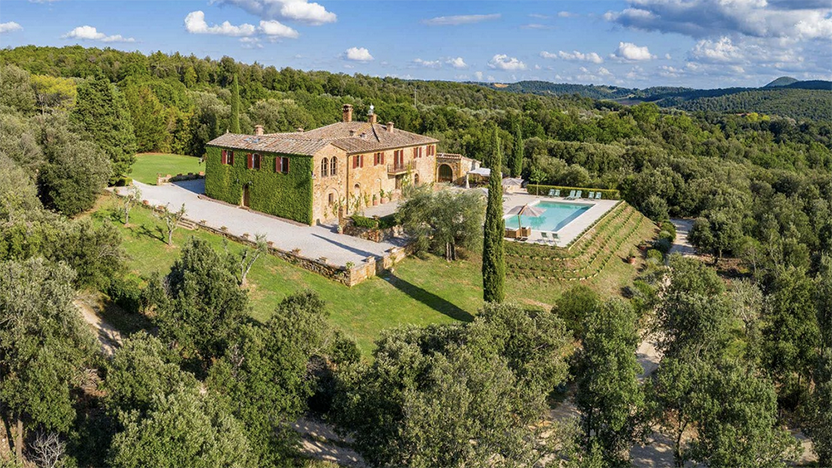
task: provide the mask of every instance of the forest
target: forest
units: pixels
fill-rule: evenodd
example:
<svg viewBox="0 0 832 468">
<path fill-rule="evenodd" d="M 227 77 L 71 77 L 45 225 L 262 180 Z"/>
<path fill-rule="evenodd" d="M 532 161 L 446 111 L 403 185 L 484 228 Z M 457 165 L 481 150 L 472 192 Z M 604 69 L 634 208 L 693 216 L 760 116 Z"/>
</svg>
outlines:
<svg viewBox="0 0 832 468">
<path fill-rule="evenodd" d="M 373 466 L 629 466 L 629 450 L 657 428 L 672 436 L 674 463 L 726 467 L 786 466 L 797 457 L 798 443 L 789 430 L 800 430 L 812 440 L 821 467 L 832 462 L 832 122 L 811 115 L 793 119 L 755 107 L 740 115 L 713 107 L 689 112 L 643 103 L 632 106 L 584 97 L 510 93 L 477 85 L 301 71 L 222 59 L 77 47 L 24 47 L 0 50 L 0 411 L 10 443 L 0 448 L 0 459 L 27 466 L 318 466 L 298 455 L 298 436 L 288 425 L 307 413 L 325 419 L 353 440 L 355 449 Z M 441 152 L 456 152 L 491 163 L 492 154 L 503 154 L 503 172 L 540 184 L 618 189 L 626 201 L 663 227 L 671 216 L 695 219 L 689 239 L 709 261 L 672 256 L 645 269 L 620 297 L 603 297 L 578 285 L 549 309 L 488 302 L 470 323 L 391 329 L 378 340 L 371 359 L 362 358 L 353 341 L 327 322 L 326 304 L 312 292 L 288 296 L 265 323 L 248 318 L 250 294 L 239 277 L 240 254 L 218 251 L 196 239 L 187 244 L 169 271 L 139 284 L 127 274 L 118 231 L 109 223 L 95 224 L 86 216 L 106 186 L 128 184 L 136 152 L 166 152 L 203 156 L 206 142 L 238 125 L 244 133 L 261 123 L 269 133 L 337 122 L 343 103 L 352 103 L 360 119 L 373 104 L 382 121 L 438 138 Z M 77 291 L 97 290 L 150 324 L 106 358 L 73 303 Z M 566 387 L 575 387 L 579 425 L 538 425 Z M 653 378 L 641 380 L 635 352 L 643 333 L 655 334 L 663 357 Z"/>
</svg>

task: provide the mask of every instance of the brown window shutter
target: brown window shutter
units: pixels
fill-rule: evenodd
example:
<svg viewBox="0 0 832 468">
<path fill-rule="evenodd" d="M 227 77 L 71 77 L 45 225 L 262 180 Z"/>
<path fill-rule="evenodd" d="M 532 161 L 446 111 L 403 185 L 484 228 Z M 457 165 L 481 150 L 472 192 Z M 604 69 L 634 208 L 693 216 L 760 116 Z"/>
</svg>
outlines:
<svg viewBox="0 0 832 468">
<path fill-rule="evenodd" d="M 227 152 L 226 150 L 222 150 L 221 153 L 221 164 L 225 165 L 226 163 L 227 165 Z"/>
<path fill-rule="evenodd" d="M 274 169 L 276 173 L 282 172 L 281 171 L 282 167 L 281 168 L 282 163 L 282 159 L 280 157 L 276 157 L 275 160 L 275 164 Z"/>
<path fill-rule="evenodd" d="M 252 169 L 253 165 L 253 155 L 250 153 L 248 153 L 247 156 L 247 167 L 248 169 Z"/>
</svg>

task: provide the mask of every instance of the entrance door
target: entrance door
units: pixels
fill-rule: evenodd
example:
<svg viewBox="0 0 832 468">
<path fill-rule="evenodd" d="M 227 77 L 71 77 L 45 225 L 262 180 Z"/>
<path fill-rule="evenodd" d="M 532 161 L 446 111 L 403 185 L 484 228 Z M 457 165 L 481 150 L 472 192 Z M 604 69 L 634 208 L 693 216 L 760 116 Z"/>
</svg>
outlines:
<svg viewBox="0 0 832 468">
<path fill-rule="evenodd" d="M 250 192 L 249 187 L 247 184 L 243 189 L 243 198 L 242 203 L 244 207 L 250 207 Z"/>
<path fill-rule="evenodd" d="M 450 166 L 446 164 L 441 164 L 438 169 L 438 178 L 439 182 L 453 182 L 453 171 Z"/>
</svg>

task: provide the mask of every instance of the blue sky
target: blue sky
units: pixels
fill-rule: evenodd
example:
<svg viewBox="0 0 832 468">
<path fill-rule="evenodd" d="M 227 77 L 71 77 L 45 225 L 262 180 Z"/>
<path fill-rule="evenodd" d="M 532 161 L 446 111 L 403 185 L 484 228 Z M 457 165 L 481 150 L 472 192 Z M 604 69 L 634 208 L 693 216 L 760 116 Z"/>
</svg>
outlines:
<svg viewBox="0 0 832 468">
<path fill-rule="evenodd" d="M 758 86 L 784 74 L 803 79 L 832 79 L 832 0 L 711 0 L 487 1 L 213 0 L 178 1 L 4 0 L 0 4 L 0 47 L 32 44 L 58 46 L 76 44 L 125 50 L 176 52 L 219 59 L 223 54 L 248 63 L 256 61 L 266 65 L 408 78 L 508 82 L 529 79 L 588 84 L 607 84 L 640 88 L 658 85 L 677 85 L 697 87 Z"/>
</svg>

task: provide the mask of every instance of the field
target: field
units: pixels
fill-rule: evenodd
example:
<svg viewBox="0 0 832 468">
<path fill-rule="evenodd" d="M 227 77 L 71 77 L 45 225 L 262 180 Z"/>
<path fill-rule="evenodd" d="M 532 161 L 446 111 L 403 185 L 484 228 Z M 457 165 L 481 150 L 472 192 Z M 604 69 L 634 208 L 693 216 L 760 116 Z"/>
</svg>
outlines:
<svg viewBox="0 0 832 468">
<path fill-rule="evenodd" d="M 200 158 L 196 157 L 172 154 L 152 153 L 142 153 L 136 155 L 136 162 L 133 164 L 130 176 L 134 179 L 146 184 L 155 185 L 159 172 L 163 175 L 169 174 L 171 175 L 193 173 L 197 173 L 204 170 L 204 166 L 199 163 Z"/>
<path fill-rule="evenodd" d="M 289 294 L 306 289 L 316 291 L 328 304 L 332 323 L 357 341 L 363 353 L 369 354 L 373 348 L 373 343 L 384 329 L 408 324 L 423 325 L 456 321 L 470 321 L 482 304 L 480 260 L 475 256 L 452 263 L 431 255 L 427 259 L 408 258 L 383 277 L 372 278 L 352 288 L 347 287 L 295 266 L 273 256 L 265 255 L 254 266 L 249 276 L 249 289 L 252 302 L 252 316 L 258 320 L 266 320 L 276 305 Z M 131 213 L 131 224 L 125 227 L 114 212 L 113 199 L 102 199 L 92 216 L 97 220 L 111 219 L 122 232 L 124 247 L 129 256 L 129 268 L 138 275 L 146 276 L 155 271 L 166 273 L 191 235 L 206 240 L 218 249 L 223 249 L 224 238 L 202 231 L 177 230 L 174 236 L 174 246 L 167 246 L 160 231 L 161 224 L 146 207 L 135 208 Z M 512 275 L 507 278 L 508 300 L 548 308 L 564 290 L 576 285 L 577 281 L 542 280 L 532 276 Z M 601 275 L 584 282 L 604 294 L 617 295 L 635 276 L 636 268 L 616 258 L 607 265 Z M 638 233 L 638 240 L 650 236 L 650 227 Z M 236 252 L 243 247 L 229 242 L 228 248 Z"/>
</svg>

